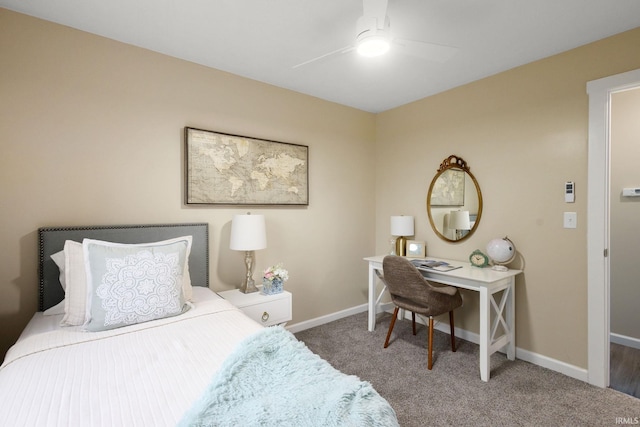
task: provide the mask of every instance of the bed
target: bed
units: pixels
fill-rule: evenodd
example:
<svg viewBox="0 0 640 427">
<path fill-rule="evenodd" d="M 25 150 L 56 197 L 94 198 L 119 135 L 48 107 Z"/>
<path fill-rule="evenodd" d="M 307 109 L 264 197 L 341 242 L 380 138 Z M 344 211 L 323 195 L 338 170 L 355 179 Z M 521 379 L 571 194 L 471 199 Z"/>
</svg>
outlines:
<svg viewBox="0 0 640 427">
<path fill-rule="evenodd" d="M 82 426 L 271 425 L 278 426 L 325 425 L 394 426 L 397 422 L 394 411 L 369 383 L 335 370 L 325 361 L 311 352 L 282 327 L 264 328 L 209 289 L 208 224 L 148 225 L 44 228 L 39 230 L 39 309 L 8 353 L 0 369 L 0 419 L 3 425 L 38 426 Z M 130 291 L 130 283 L 152 303 L 122 305 L 113 301 Z M 156 288 L 136 274 L 152 274 Z M 132 305 L 136 315 L 124 311 Z"/>
</svg>

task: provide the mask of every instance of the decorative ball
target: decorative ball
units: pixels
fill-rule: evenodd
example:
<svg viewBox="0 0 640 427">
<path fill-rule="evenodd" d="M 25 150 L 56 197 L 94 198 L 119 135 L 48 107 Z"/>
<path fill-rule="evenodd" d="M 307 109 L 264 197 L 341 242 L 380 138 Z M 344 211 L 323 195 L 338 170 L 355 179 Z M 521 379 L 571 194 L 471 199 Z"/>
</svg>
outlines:
<svg viewBox="0 0 640 427">
<path fill-rule="evenodd" d="M 501 239 L 500 238 L 491 240 L 487 245 L 486 249 L 488 255 L 492 260 L 496 264 L 507 264 L 515 258 L 516 254 L 516 250 L 515 246 L 512 241 L 506 237 Z"/>
</svg>

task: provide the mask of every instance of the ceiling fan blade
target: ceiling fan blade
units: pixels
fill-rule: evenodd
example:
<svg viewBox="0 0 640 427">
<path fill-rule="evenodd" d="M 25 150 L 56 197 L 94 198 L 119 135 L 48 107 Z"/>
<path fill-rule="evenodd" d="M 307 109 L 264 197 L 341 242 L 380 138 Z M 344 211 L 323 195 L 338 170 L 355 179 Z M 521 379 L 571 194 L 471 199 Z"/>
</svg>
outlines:
<svg viewBox="0 0 640 427">
<path fill-rule="evenodd" d="M 459 49 L 455 47 L 411 40 L 394 38 L 392 41 L 395 46 L 399 47 L 403 53 L 433 61 L 443 63 L 449 60 L 456 54 Z"/>
<path fill-rule="evenodd" d="M 349 45 L 350 46 L 343 47 L 339 49 L 335 50 L 314 58 L 298 64 L 293 66 L 292 69 L 295 69 L 326 58 L 330 56 L 335 55 L 347 53 L 355 49 L 355 46 Z"/>
</svg>

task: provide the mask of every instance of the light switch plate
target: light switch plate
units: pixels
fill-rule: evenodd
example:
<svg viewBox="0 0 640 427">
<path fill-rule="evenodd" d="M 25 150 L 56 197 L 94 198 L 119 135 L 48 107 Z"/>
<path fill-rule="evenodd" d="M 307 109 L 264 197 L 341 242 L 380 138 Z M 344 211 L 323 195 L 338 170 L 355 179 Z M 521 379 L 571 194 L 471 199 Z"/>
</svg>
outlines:
<svg viewBox="0 0 640 427">
<path fill-rule="evenodd" d="M 577 226 L 577 213 L 575 212 L 564 212 L 564 228 L 576 228 Z"/>
</svg>

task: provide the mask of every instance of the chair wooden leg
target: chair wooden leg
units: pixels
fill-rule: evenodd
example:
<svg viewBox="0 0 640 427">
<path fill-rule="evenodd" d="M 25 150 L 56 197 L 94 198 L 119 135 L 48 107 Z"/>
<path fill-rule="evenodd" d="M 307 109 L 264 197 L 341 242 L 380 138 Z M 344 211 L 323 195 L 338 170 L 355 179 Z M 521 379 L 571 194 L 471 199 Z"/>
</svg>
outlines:
<svg viewBox="0 0 640 427">
<path fill-rule="evenodd" d="M 434 324 L 434 320 L 432 316 L 430 316 L 429 319 L 428 345 L 428 369 L 432 371 L 432 367 L 433 363 L 432 361 L 433 343 L 433 336 Z"/>
<path fill-rule="evenodd" d="M 416 333 L 416 316 L 415 312 L 412 312 L 412 320 L 413 334 L 415 337 Z"/>
<path fill-rule="evenodd" d="M 394 327 L 397 316 L 398 315 L 399 307 L 396 306 L 394 310 L 393 317 L 392 317 L 388 332 L 386 338 L 384 345 L 384 348 L 387 348 L 389 344 L 389 340 L 393 329 Z"/>
<path fill-rule="evenodd" d="M 450 331 L 452 351 L 453 352 L 457 351 L 456 350 L 455 340 L 454 323 L 454 316 L 453 311 L 449 311 Z"/>
</svg>

